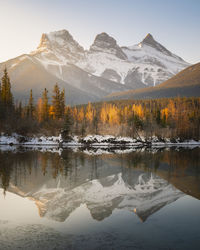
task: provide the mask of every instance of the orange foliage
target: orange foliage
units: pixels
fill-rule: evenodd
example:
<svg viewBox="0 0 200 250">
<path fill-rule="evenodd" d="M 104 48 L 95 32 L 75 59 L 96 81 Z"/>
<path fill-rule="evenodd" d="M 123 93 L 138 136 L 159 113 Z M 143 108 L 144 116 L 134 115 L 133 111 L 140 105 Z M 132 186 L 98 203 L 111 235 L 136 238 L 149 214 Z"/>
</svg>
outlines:
<svg viewBox="0 0 200 250">
<path fill-rule="evenodd" d="M 134 113 L 135 114 L 141 118 L 145 117 L 144 116 L 144 112 L 143 109 L 141 105 L 137 105 L 133 104 L 132 109 L 132 110 Z"/>
</svg>

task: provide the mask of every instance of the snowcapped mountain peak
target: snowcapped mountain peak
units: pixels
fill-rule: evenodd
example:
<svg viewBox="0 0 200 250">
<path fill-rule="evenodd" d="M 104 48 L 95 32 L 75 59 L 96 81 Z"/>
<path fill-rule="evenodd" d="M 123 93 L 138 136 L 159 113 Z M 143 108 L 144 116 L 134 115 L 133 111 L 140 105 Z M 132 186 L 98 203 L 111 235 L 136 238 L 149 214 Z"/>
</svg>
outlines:
<svg viewBox="0 0 200 250">
<path fill-rule="evenodd" d="M 150 42 L 150 44 L 156 42 L 153 37 L 151 33 L 148 33 L 145 38 L 144 38 L 142 42 L 145 43 L 149 44 Z"/>
<path fill-rule="evenodd" d="M 172 57 L 174 57 L 174 55 L 162 45 L 154 39 L 154 38 L 149 32 L 144 39 L 143 38 L 142 42 L 141 42 L 137 45 L 141 48 L 145 46 L 149 46 L 166 55 Z M 179 58 L 179 59 L 183 60 L 180 58 Z"/>
<path fill-rule="evenodd" d="M 32 75 L 33 74 L 38 76 L 38 82 L 42 82 L 45 87 L 51 86 L 52 82 L 56 82 L 61 81 L 66 89 L 70 87 L 77 95 L 78 99 L 82 100 L 81 103 L 96 100 L 114 92 L 124 91 L 152 86 L 162 83 L 188 66 L 190 65 L 179 57 L 169 51 L 163 46 L 155 40 L 149 32 L 146 36 L 140 43 L 132 46 L 120 47 L 115 39 L 105 32 L 99 34 L 95 37 L 94 41 L 89 50 L 84 50 L 68 31 L 64 29 L 62 30 L 42 34 L 40 43 L 37 49 L 29 54 L 21 56 L 0 64 L 0 68 L 4 69 L 5 65 L 14 72 L 14 79 L 18 79 L 15 74 L 19 75 L 19 84 L 14 83 L 13 85 L 16 86 L 16 93 L 19 93 L 18 87 L 23 81 L 25 86 L 27 81 L 26 74 Z M 21 74 L 17 67 L 23 68 L 24 74 Z M 37 73 L 29 72 L 32 66 Z M 34 76 L 32 80 L 33 87 L 35 83 Z M 42 91 L 38 89 L 38 95 Z M 41 75 L 44 74 L 45 78 Z M 33 88 L 32 85 L 29 89 Z M 40 69 L 40 75 L 38 72 Z"/>
<path fill-rule="evenodd" d="M 98 34 L 95 39 L 93 44 L 92 44 L 90 48 L 90 52 L 103 52 L 111 54 L 113 54 L 119 58 L 126 61 L 127 57 L 120 47 L 119 46 L 114 38 L 108 35 L 108 34 L 104 32 L 99 34 Z"/>
<path fill-rule="evenodd" d="M 65 49 L 70 51 L 73 49 L 77 50 L 79 52 L 84 52 L 84 49 L 76 42 L 72 36 L 67 30 L 63 29 L 58 31 L 47 33 L 49 34 L 43 33 L 41 38 L 40 43 L 37 49 L 42 49 L 42 50 L 46 49 L 50 49 L 51 50 L 60 48 Z"/>
<path fill-rule="evenodd" d="M 101 47 L 102 48 L 106 48 L 115 47 L 117 44 L 116 40 L 112 37 L 107 34 L 108 33 L 103 32 L 99 34 L 95 37 L 94 43 L 91 47 L 92 50 L 93 48 L 93 46 Z"/>
<path fill-rule="evenodd" d="M 31 55 L 35 56 L 37 60 L 44 65 L 46 69 L 48 69 L 48 65 L 59 65 L 57 64 L 65 65 L 69 63 L 75 63 L 83 57 L 85 52 L 83 48 L 75 41 L 73 37 L 67 30 L 63 29 L 63 30 L 56 31 L 48 33 L 43 33 L 41 38 L 40 43 L 36 50 L 31 53 Z M 55 74 L 60 77 L 60 74 Z"/>
</svg>

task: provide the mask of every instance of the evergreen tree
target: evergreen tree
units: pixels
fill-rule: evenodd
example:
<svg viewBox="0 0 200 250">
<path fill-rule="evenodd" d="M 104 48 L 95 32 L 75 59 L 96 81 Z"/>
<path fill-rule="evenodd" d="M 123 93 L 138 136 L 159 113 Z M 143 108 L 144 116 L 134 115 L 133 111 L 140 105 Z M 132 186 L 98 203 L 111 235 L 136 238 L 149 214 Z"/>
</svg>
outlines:
<svg viewBox="0 0 200 250">
<path fill-rule="evenodd" d="M 156 114 L 156 121 L 159 126 L 161 123 L 161 116 L 160 109 L 157 109 Z"/>
<path fill-rule="evenodd" d="M 61 118 L 61 112 L 60 97 L 60 90 L 57 83 L 56 84 L 54 87 L 52 99 L 52 104 L 54 112 L 54 118 L 57 119 Z"/>
<path fill-rule="evenodd" d="M 15 109 L 16 111 L 16 115 L 18 118 L 22 118 L 22 112 L 23 110 L 21 100 L 18 105 L 17 105 Z"/>
<path fill-rule="evenodd" d="M 43 121 L 47 121 L 49 118 L 49 110 L 48 95 L 48 90 L 45 88 L 42 95 L 42 119 Z"/>
<path fill-rule="evenodd" d="M 54 112 L 54 117 L 55 119 L 59 119 L 64 117 L 65 109 L 65 93 L 64 88 L 62 92 L 60 92 L 60 90 L 58 86 L 58 85 L 57 83 L 54 87 L 52 99 L 52 104 Z"/>
<path fill-rule="evenodd" d="M 60 94 L 60 106 L 61 114 L 61 118 L 63 118 L 65 113 L 65 91 L 63 88 L 63 90 Z"/>
<path fill-rule="evenodd" d="M 62 133 L 62 137 L 63 139 L 67 139 L 71 132 L 73 124 L 74 124 L 74 120 L 71 108 L 69 107 L 67 107 L 66 110 L 65 118 L 64 123 L 64 125 Z"/>
<path fill-rule="evenodd" d="M 10 79 L 8 75 L 7 69 L 5 67 L 3 77 L 2 76 L 1 90 L 1 100 L 6 110 L 8 109 L 6 108 L 12 108 L 13 106 L 13 97 L 11 91 L 11 86 Z"/>
<path fill-rule="evenodd" d="M 28 105 L 27 112 L 28 117 L 33 118 L 34 108 L 34 103 L 33 105 L 34 100 L 33 102 L 33 97 L 32 88 L 30 91 L 29 101 Z"/>
</svg>

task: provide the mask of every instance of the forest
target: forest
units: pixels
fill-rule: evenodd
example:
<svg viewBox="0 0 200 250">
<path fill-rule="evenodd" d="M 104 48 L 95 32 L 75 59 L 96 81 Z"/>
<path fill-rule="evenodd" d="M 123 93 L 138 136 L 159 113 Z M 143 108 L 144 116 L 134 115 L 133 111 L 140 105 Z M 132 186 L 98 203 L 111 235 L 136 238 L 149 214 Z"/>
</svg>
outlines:
<svg viewBox="0 0 200 250">
<path fill-rule="evenodd" d="M 57 83 L 55 85 L 52 94 L 45 88 L 41 94 L 40 98 L 35 100 L 33 91 L 31 89 L 28 102 L 24 104 L 15 101 L 12 93 L 10 79 L 6 67 L 0 84 L 0 132 L 7 134 L 17 133 L 23 135 L 57 135 L 62 132 L 63 137 L 67 138 L 73 135 L 77 135 L 84 136 L 88 134 L 99 134 L 103 135 L 108 134 L 118 136 L 129 136 L 135 138 L 143 137 L 148 139 L 156 136 L 161 140 L 164 138 L 169 138 L 172 140 L 179 137 L 181 140 L 190 139 L 200 140 L 200 98 L 180 98 L 182 97 L 142 100 L 124 100 L 108 102 L 90 103 L 86 105 L 80 105 L 71 107 L 65 105 L 65 91 L 60 89 Z"/>
</svg>

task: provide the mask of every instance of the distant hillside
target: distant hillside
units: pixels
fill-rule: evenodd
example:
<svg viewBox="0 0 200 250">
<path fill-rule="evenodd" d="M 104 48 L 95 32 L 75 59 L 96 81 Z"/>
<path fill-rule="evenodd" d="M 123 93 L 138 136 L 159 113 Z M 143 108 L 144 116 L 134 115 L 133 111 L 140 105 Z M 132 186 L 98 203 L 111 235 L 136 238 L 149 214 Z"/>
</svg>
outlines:
<svg viewBox="0 0 200 250">
<path fill-rule="evenodd" d="M 190 66 L 177 74 L 168 80 L 159 85 L 155 87 L 149 87 L 149 88 L 133 90 L 121 92 L 112 94 L 106 97 L 105 100 L 129 99 L 140 99 L 155 98 L 174 97 L 178 96 L 183 97 L 199 97 L 200 95 L 200 63 L 197 63 L 197 64 Z"/>
</svg>

